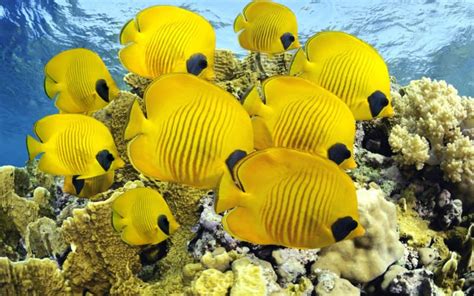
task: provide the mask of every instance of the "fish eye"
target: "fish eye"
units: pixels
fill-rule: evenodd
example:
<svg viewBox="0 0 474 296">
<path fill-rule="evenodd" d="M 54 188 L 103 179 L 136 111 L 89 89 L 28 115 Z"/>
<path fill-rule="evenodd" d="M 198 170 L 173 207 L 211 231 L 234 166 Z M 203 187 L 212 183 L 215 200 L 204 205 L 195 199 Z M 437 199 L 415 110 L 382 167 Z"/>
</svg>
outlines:
<svg viewBox="0 0 474 296">
<path fill-rule="evenodd" d="M 107 160 L 111 162 L 116 159 L 114 157 L 112 154 L 108 154 L 107 156 Z"/>
<path fill-rule="evenodd" d="M 280 38 L 280 40 L 285 50 L 289 48 L 291 44 L 295 41 L 295 36 L 292 36 L 294 35 L 288 32 L 286 33 L 284 33 Z"/>
</svg>

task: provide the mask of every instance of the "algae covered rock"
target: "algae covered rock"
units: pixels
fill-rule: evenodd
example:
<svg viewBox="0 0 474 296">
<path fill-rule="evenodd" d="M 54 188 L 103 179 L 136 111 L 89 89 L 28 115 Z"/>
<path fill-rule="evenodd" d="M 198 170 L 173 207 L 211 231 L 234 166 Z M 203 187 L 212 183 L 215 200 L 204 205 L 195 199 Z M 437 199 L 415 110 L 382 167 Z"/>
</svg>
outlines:
<svg viewBox="0 0 474 296">
<path fill-rule="evenodd" d="M 218 270 L 210 268 L 203 271 L 197 279 L 193 281 L 192 286 L 192 294 L 195 295 L 219 296 L 228 294 L 228 292 L 232 285 L 234 276 L 232 272 L 228 271 L 224 273 Z"/>
<path fill-rule="evenodd" d="M 55 261 L 48 259 L 30 259 L 26 261 L 18 262 L 12 262 L 5 258 L 0 258 L 0 295 L 73 295 L 72 291 Z"/>
<path fill-rule="evenodd" d="M 57 226 L 55 221 L 47 217 L 42 217 L 37 220 L 29 224 L 28 224 L 25 242 L 28 257 L 42 258 L 47 257 L 58 257 L 66 251 L 68 245 L 65 242 Z"/>
<path fill-rule="evenodd" d="M 404 247 L 399 241 L 397 230 L 396 210 L 395 205 L 385 200 L 383 192 L 379 189 L 372 188 L 370 189 L 361 189 L 357 190 L 360 220 L 366 230 L 366 234 L 353 240 L 348 240 L 340 242 L 322 249 L 319 254 L 319 259 L 313 264 L 312 269 L 328 269 L 348 280 L 365 283 L 370 281 L 384 273 L 389 266 L 403 255 Z"/>
</svg>

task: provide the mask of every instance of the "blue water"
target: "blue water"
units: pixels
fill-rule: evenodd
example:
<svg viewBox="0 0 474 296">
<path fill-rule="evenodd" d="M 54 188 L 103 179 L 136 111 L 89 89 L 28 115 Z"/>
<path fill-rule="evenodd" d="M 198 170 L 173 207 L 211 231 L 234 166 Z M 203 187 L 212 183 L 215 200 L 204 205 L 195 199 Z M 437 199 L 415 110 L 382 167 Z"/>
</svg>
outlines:
<svg viewBox="0 0 474 296">
<path fill-rule="evenodd" d="M 66 49 L 76 47 L 86 47 L 98 52 L 109 67 L 120 87 L 126 88 L 121 79 L 125 70 L 118 61 L 117 54 L 119 49 L 118 34 L 124 23 L 143 8 L 158 4 L 175 4 L 197 12 L 210 20 L 216 30 L 218 48 L 229 48 L 242 55 L 246 52 L 240 48 L 232 28 L 233 19 L 248 1 L 149 1 L 119 0 L 115 1 L 81 0 L 0 0 L 0 164 L 23 165 L 27 158 L 25 143 L 25 135 L 32 132 L 32 127 L 35 121 L 48 114 L 56 113 L 56 109 L 43 92 L 43 66 L 55 54 Z M 342 30 L 356 35 L 375 46 L 388 63 L 391 74 L 396 76 L 401 84 L 424 75 L 446 80 L 455 86 L 463 95 L 474 95 L 474 1 L 437 1 L 433 0 L 417 1 L 354 1 L 314 0 L 310 1 L 277 1 L 290 7 L 298 17 L 300 36 L 303 41 L 316 32 L 322 30 Z"/>
</svg>

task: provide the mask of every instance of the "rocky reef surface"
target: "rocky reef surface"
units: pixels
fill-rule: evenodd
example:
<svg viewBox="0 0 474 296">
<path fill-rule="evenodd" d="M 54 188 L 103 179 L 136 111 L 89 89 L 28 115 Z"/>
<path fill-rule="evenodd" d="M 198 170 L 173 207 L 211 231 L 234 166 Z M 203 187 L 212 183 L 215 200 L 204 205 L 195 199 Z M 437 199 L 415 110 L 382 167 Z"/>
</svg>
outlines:
<svg viewBox="0 0 474 296">
<path fill-rule="evenodd" d="M 9 166 L 0 167 L 0 295 L 7 295 L 319 295 L 474 295 L 474 258 L 473 254 L 474 220 L 474 143 L 474 102 L 472 98 L 458 96 L 456 90 L 445 82 L 423 78 L 403 87 L 392 81 L 392 92 L 396 117 L 358 123 L 356 150 L 357 168 L 349 173 L 356 183 L 361 221 L 367 232 L 365 236 L 349 241 L 343 241 L 322 249 L 302 250 L 271 246 L 259 246 L 237 241 L 225 233 L 220 222 L 222 217 L 213 211 L 213 192 L 148 179 L 135 171 L 129 163 L 117 172 L 115 182 L 111 189 L 90 200 L 78 198 L 61 191 L 63 179 L 40 173 L 33 161 L 22 169 Z M 111 226 L 111 203 L 120 194 L 130 189 L 144 186 L 158 190 L 166 200 L 181 226 L 166 242 L 157 246 L 133 247 L 125 244 Z M 216 57 L 216 84 L 241 99 L 248 88 L 271 76 L 286 74 L 291 57 L 288 53 L 269 57 L 253 54 L 238 60 L 231 51 L 220 50 Z M 131 103 L 136 99 L 142 104 L 143 91 L 150 81 L 129 73 L 124 79 L 130 87 L 130 91 L 122 91 L 117 99 L 93 115 L 110 127 L 122 157 L 127 160 L 123 131 Z"/>
</svg>

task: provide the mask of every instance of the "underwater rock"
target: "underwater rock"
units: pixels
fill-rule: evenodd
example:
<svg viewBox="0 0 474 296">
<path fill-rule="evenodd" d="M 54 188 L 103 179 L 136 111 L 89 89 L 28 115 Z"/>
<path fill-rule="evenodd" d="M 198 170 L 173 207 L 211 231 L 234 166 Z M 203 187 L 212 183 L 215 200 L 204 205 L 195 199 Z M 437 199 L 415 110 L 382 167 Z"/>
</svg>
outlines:
<svg viewBox="0 0 474 296">
<path fill-rule="evenodd" d="M 321 249 L 318 260 L 311 267 L 313 271 L 317 269 L 328 269 L 346 279 L 357 282 L 366 283 L 384 273 L 388 266 L 400 258 L 403 254 L 404 250 L 403 246 L 399 241 L 397 230 L 395 205 L 385 200 L 384 193 L 379 189 L 372 188 L 368 189 L 358 189 L 357 194 L 359 205 L 359 213 L 361 223 L 366 230 L 366 234 L 353 240 L 342 241 L 330 246 Z"/>
<path fill-rule="evenodd" d="M 231 270 L 224 273 L 218 270 L 214 269 L 206 269 L 201 273 L 197 279 L 192 282 L 191 291 L 191 295 L 208 296 L 213 296 L 228 295 L 228 292 L 232 285 L 234 279 L 234 275 Z"/>
<path fill-rule="evenodd" d="M 409 85 L 403 88 L 404 92 L 393 100 L 395 112 L 394 125 L 389 137 L 389 142 L 395 155 L 395 159 L 403 165 L 414 165 L 419 170 L 423 168 L 425 164 L 439 165 L 444 172 L 444 178 L 454 183 L 461 183 L 464 191 L 470 193 L 464 197 L 469 204 L 474 203 L 474 148 L 474 144 L 468 136 L 463 135 L 461 129 L 471 128 L 474 109 L 474 99 L 459 96 L 456 89 L 444 81 L 438 81 L 423 77 L 421 80 L 411 81 Z"/>
<path fill-rule="evenodd" d="M 0 294 L 5 295 L 73 295 L 72 291 L 55 261 L 48 259 L 38 259 L 34 258 L 19 262 L 12 262 L 5 258 L 0 258 Z"/>
<path fill-rule="evenodd" d="M 142 77 L 134 73 L 127 73 L 122 80 L 132 88 L 131 91 L 132 93 L 138 95 L 139 97 L 143 97 L 145 89 L 152 81 L 152 79 Z"/>
<path fill-rule="evenodd" d="M 28 257 L 42 258 L 49 257 L 51 258 L 58 257 L 66 251 L 67 246 L 55 222 L 51 219 L 47 217 L 42 217 L 27 225 L 27 231 L 25 237 L 25 243 Z"/>
<path fill-rule="evenodd" d="M 283 291 L 274 293 L 273 292 L 272 296 L 284 296 L 288 295 L 297 296 L 309 296 L 313 295 L 314 288 L 313 284 L 309 278 L 302 276 L 297 283 L 290 283 Z"/>
<path fill-rule="evenodd" d="M 351 296 L 360 295 L 360 290 L 352 285 L 348 280 L 339 278 L 336 274 L 328 271 L 316 270 L 315 273 L 317 277 L 317 284 L 315 290 L 316 295 L 321 296 L 333 296 L 344 295 Z"/>
<path fill-rule="evenodd" d="M 257 259 L 251 260 L 248 258 L 242 258 L 232 262 L 232 270 L 235 278 L 230 295 L 233 296 L 260 295 L 268 295 L 281 289 L 276 282 L 277 277 L 270 263 Z"/>
<path fill-rule="evenodd" d="M 433 281 L 433 273 L 425 269 L 415 269 L 417 270 L 407 271 L 396 276 L 390 284 L 387 290 L 392 295 L 398 295 L 415 296 L 422 295 L 433 296 L 442 295 L 438 290 L 435 285 Z"/>
<path fill-rule="evenodd" d="M 288 248 L 283 248 L 272 251 L 272 257 L 274 258 L 276 265 L 276 271 L 279 276 L 279 282 L 286 284 L 291 282 L 295 282 L 297 278 L 301 276 L 306 274 L 306 266 L 314 262 L 318 257 L 319 249 L 312 249 L 304 250 Z"/>
</svg>

